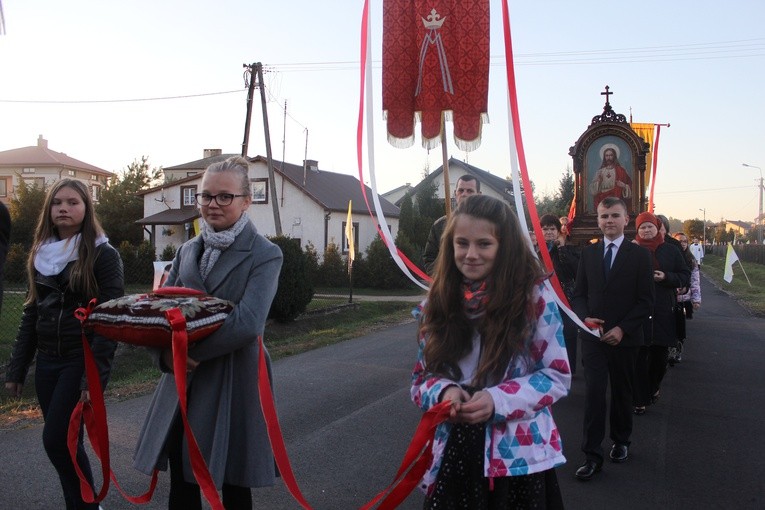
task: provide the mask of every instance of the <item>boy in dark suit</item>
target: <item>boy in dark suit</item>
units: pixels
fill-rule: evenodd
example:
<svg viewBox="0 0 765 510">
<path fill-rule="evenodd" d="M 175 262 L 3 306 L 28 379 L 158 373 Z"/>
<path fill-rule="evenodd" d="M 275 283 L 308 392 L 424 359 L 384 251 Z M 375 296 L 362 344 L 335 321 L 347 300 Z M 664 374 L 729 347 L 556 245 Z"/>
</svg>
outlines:
<svg viewBox="0 0 765 510">
<path fill-rule="evenodd" d="M 584 248 L 578 269 L 572 302 L 573 309 L 582 320 L 600 330 L 600 338 L 583 330 L 581 347 L 586 385 L 586 396 L 582 448 L 587 460 L 576 470 L 576 478 L 589 481 L 602 467 L 604 454 L 601 444 L 605 436 L 607 386 L 611 383 L 610 422 L 610 435 L 613 445 L 609 455 L 612 462 L 620 463 L 627 460 L 632 428 L 633 402 L 632 398 L 635 363 L 639 348 L 643 343 L 643 324 L 652 309 L 654 294 L 652 261 L 649 251 L 625 239 L 624 230 L 629 221 L 626 204 L 619 198 L 607 197 L 597 207 L 598 225 L 604 235 L 603 239 Z"/>
</svg>

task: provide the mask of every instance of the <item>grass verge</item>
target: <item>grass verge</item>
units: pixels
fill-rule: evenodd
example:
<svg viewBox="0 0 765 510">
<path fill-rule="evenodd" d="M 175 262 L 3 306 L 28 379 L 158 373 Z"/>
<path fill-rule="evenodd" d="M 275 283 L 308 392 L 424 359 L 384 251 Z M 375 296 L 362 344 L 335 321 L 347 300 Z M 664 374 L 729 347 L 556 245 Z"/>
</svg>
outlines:
<svg viewBox="0 0 765 510">
<path fill-rule="evenodd" d="M 765 265 L 742 261 L 743 270 L 737 261 L 733 267 L 734 275 L 731 283 L 723 281 L 725 258 L 713 255 L 705 255 L 701 269 L 704 275 L 709 279 L 719 288 L 726 292 L 757 316 L 765 316 Z"/>
<path fill-rule="evenodd" d="M 315 304 L 310 307 L 311 315 L 287 324 L 272 323 L 266 327 L 265 341 L 272 359 L 277 359 L 361 336 L 373 331 L 412 320 L 410 313 L 415 303 L 394 301 L 354 303 L 348 306 L 347 298 L 322 300 L 321 307 Z M 120 343 L 109 385 L 105 395 L 107 402 L 118 401 L 150 393 L 155 387 L 159 374 L 145 349 Z M 30 374 L 21 399 L 10 398 L 3 392 L 0 398 L 0 429 L 18 428 L 40 422 L 41 418 L 35 395 L 33 379 Z"/>
</svg>

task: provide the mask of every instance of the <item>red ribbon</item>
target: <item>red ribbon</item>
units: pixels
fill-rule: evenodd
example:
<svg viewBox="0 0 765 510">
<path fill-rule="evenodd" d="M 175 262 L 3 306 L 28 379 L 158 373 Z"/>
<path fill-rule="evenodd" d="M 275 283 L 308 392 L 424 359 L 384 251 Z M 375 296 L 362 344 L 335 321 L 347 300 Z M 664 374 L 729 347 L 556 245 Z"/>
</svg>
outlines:
<svg viewBox="0 0 765 510">
<path fill-rule="evenodd" d="M 84 501 L 89 503 L 102 501 L 108 492 L 110 478 L 125 499 L 137 505 L 150 502 L 157 484 L 158 470 L 154 471 L 148 492 L 139 496 L 130 496 L 121 488 L 110 466 L 108 430 L 104 400 L 97 366 L 90 346 L 83 332 L 83 343 L 86 372 L 91 401 L 87 407 L 82 401 L 77 404 L 70 418 L 67 441 L 71 459 L 80 480 L 81 492 Z M 450 402 L 442 402 L 424 413 L 392 483 L 360 509 L 369 510 L 379 502 L 378 510 L 393 510 L 413 491 L 432 461 L 432 446 L 437 426 L 448 418 Z M 186 321 L 179 309 L 174 308 L 165 312 L 172 331 L 173 368 L 179 399 L 179 406 L 188 443 L 193 473 L 205 497 L 214 510 L 224 510 L 213 481 L 187 419 L 187 383 L 186 374 L 187 344 Z M 313 509 L 300 490 L 289 460 L 271 389 L 262 337 L 259 337 L 259 370 L 258 381 L 261 406 L 276 464 L 287 488 L 295 500 L 306 510 Z M 83 421 L 95 453 L 102 465 L 103 485 L 97 497 L 78 465 L 76 458 L 80 428 Z M 87 308 L 79 308 L 74 314 L 84 323 L 96 303 L 92 299 Z"/>
<path fill-rule="evenodd" d="M 194 435 L 187 418 L 187 394 L 186 365 L 188 354 L 188 339 L 185 318 L 179 308 L 173 308 L 166 311 L 165 314 L 172 329 L 173 368 L 179 400 L 180 410 L 189 449 L 190 461 L 194 476 L 203 494 L 214 510 L 224 510 L 223 506 L 208 468 Z"/>
<path fill-rule="evenodd" d="M 277 466 L 286 486 L 293 497 L 304 509 L 308 510 L 312 509 L 300 490 L 295 477 L 287 454 L 286 447 L 280 426 L 271 388 L 262 337 L 258 336 L 259 354 L 259 369 L 258 382 L 260 401 L 269 439 Z"/>
<path fill-rule="evenodd" d="M 392 483 L 369 502 L 360 509 L 369 510 L 387 493 L 376 510 L 391 510 L 396 508 L 413 490 L 417 484 L 421 480 L 432 461 L 432 443 L 434 439 L 437 426 L 448 418 L 451 404 L 448 400 L 434 406 L 424 413 Z"/>
<path fill-rule="evenodd" d="M 564 304 L 570 309 L 570 306 L 554 269 L 551 258 L 544 242 L 544 237 L 533 195 L 533 191 L 528 171 L 520 126 L 516 83 L 515 79 L 513 54 L 509 18 L 509 11 L 506 0 L 502 0 L 503 25 L 508 92 L 513 126 L 513 131 L 525 198 L 535 235 L 539 241 L 541 256 L 545 266 L 551 274 L 550 280 L 557 295 Z"/>
<path fill-rule="evenodd" d="M 130 496 L 122 489 L 110 467 L 110 461 L 108 429 L 105 405 L 98 369 L 89 343 L 83 331 L 82 337 L 86 375 L 90 397 L 90 403 L 78 402 L 74 409 L 70 418 L 67 439 L 67 444 L 72 462 L 80 481 L 81 494 L 85 502 L 90 503 L 103 501 L 108 491 L 109 481 L 111 479 L 125 499 L 135 504 L 142 504 L 150 501 L 156 487 L 158 473 L 155 469 L 148 491 L 144 494 L 139 496 Z M 90 442 L 102 468 L 103 485 L 98 495 L 94 495 L 92 487 L 82 472 L 77 460 L 77 450 L 79 439 L 79 433 L 84 420 Z M 78 308 L 74 313 L 75 317 L 84 323 L 97 303 L 93 298 L 86 307 Z"/>
<path fill-rule="evenodd" d="M 91 402 L 87 408 L 82 401 L 77 404 L 70 418 L 67 440 L 68 447 L 73 464 L 80 480 L 81 494 L 84 501 L 89 503 L 102 501 L 108 492 L 110 478 L 126 500 L 136 504 L 142 504 L 151 500 L 157 483 L 158 471 L 154 470 L 148 492 L 139 496 L 130 496 L 121 488 L 110 466 L 108 430 L 104 400 L 98 370 L 91 348 L 83 331 L 82 336 L 86 373 Z M 189 448 L 192 471 L 205 497 L 214 510 L 225 510 L 187 419 L 186 374 L 187 344 L 188 339 L 185 319 L 179 309 L 173 308 L 164 312 L 172 329 L 173 368 L 179 399 L 180 409 Z M 103 485 L 98 495 L 94 496 L 92 488 L 80 468 L 76 459 L 79 433 L 83 418 L 87 432 L 95 453 L 102 465 Z M 87 308 L 80 308 L 75 311 L 76 316 L 83 324 L 95 306 L 95 299 L 89 303 Z"/>
<path fill-rule="evenodd" d="M 437 426 L 449 417 L 450 402 L 442 402 L 424 413 L 392 483 L 360 509 L 369 510 L 380 501 L 379 510 L 391 510 L 397 507 L 412 491 L 424 475 L 432 460 L 432 444 Z M 308 510 L 312 508 L 300 490 L 293 472 L 288 456 L 282 432 L 279 423 L 269 379 L 262 336 L 259 341 L 259 373 L 258 380 L 261 405 L 276 464 L 288 490 L 293 497 L 304 509 Z"/>
</svg>

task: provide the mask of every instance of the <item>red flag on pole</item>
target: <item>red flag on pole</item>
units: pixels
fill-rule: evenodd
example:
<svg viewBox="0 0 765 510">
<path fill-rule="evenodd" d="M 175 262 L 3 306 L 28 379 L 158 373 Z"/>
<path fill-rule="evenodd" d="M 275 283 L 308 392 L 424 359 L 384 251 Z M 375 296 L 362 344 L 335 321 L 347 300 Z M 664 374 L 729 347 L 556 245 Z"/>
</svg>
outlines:
<svg viewBox="0 0 765 510">
<path fill-rule="evenodd" d="M 416 120 L 420 120 L 424 147 L 438 147 L 443 115 L 453 122 L 456 145 L 462 150 L 469 151 L 479 147 L 482 123 L 487 120 L 489 61 L 489 0 L 385 0 L 383 6 L 383 108 L 387 121 L 388 141 L 396 147 L 410 147 L 414 141 L 414 127 Z"/>
</svg>

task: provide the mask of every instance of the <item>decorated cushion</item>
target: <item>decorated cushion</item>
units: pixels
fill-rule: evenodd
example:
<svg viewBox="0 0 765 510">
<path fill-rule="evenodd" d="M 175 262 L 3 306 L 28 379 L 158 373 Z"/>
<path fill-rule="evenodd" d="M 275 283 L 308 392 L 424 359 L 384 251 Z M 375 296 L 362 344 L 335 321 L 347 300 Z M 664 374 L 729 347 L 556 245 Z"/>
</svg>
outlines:
<svg viewBox="0 0 765 510">
<path fill-rule="evenodd" d="M 219 328 L 233 308 L 233 304 L 228 301 L 207 295 L 197 290 L 178 287 L 165 287 L 148 294 L 133 294 L 114 299 L 97 305 L 88 316 L 84 323 L 84 328 L 114 340 L 142 346 L 159 347 L 171 347 L 172 329 L 164 312 L 174 308 L 179 309 L 186 321 L 188 341 L 193 342 L 204 338 Z"/>
</svg>

